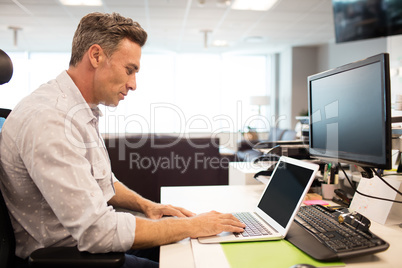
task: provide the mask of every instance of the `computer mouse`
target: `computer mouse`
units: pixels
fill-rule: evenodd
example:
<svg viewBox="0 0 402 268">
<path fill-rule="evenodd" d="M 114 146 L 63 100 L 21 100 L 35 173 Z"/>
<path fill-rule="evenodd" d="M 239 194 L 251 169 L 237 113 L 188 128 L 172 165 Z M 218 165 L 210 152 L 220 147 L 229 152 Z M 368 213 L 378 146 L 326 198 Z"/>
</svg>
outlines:
<svg viewBox="0 0 402 268">
<path fill-rule="evenodd" d="M 296 264 L 290 267 L 291 268 L 316 268 L 316 266 L 309 264 Z"/>
</svg>

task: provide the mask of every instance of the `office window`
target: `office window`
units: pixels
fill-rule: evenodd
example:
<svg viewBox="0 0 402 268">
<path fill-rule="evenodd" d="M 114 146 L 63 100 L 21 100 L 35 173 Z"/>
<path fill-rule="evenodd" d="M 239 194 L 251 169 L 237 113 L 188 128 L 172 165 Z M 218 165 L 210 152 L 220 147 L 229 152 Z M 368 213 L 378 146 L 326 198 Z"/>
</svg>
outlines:
<svg viewBox="0 0 402 268">
<path fill-rule="evenodd" d="M 251 119 L 257 115 L 257 107 L 250 106 L 249 101 L 250 96 L 259 95 L 267 95 L 268 91 L 267 86 L 270 72 L 267 67 L 270 57 L 265 55 L 249 56 L 206 54 L 178 54 L 174 53 L 156 54 L 149 54 L 143 53 L 140 71 L 137 75 L 137 89 L 129 93 L 125 100 L 121 102 L 118 107 L 101 107 L 103 114 L 100 123 L 100 132 L 105 133 L 188 133 L 195 132 L 199 133 L 236 132 L 253 123 Z M 35 53 L 8 53 L 12 59 L 14 67 L 14 74 L 12 79 L 8 84 L 1 86 L 0 95 L 0 107 L 12 108 L 25 96 L 34 90 L 41 84 L 53 79 L 62 71 L 68 68 L 70 53 Z"/>
<path fill-rule="evenodd" d="M 269 129 L 269 125 L 267 122 L 269 115 L 269 107 L 261 107 L 261 118 L 258 114 L 258 107 L 250 105 L 250 96 L 262 96 L 269 95 L 270 75 L 271 73 L 268 66 L 270 66 L 270 56 L 226 56 L 223 61 L 222 88 L 221 92 L 222 96 L 221 100 L 222 110 L 222 114 L 226 114 L 230 117 L 236 119 L 235 130 L 243 130 L 248 126 L 259 129 L 262 131 Z"/>
<path fill-rule="evenodd" d="M 12 109 L 21 99 L 29 94 L 42 84 L 45 83 L 54 78 L 64 70 L 68 68 L 70 53 L 45 53 L 11 52 L 7 52 L 13 63 L 13 75 L 10 82 L 0 86 L 0 107 Z"/>
<path fill-rule="evenodd" d="M 213 54 L 165 54 L 161 55 L 143 54 L 141 61 L 141 69 L 137 76 L 137 91 L 128 93 L 129 95 L 117 108 L 103 107 L 104 118 L 101 123 L 101 132 L 109 133 L 144 132 L 169 133 L 236 132 L 243 129 L 249 125 L 254 125 L 258 107 L 252 107 L 249 103 L 250 96 L 261 95 L 267 95 L 268 90 L 267 86 L 269 78 L 269 56 L 225 56 Z M 267 124 L 257 122 L 263 129 Z M 266 108 L 263 114 L 267 114 Z"/>
<path fill-rule="evenodd" d="M 175 57 L 171 54 L 143 54 L 141 58 L 140 72 L 136 75 L 137 79 L 137 89 L 128 93 L 124 101 L 121 101 L 117 107 L 108 107 L 100 106 L 104 116 L 100 120 L 100 131 L 103 133 L 133 133 L 164 132 L 160 130 L 172 129 L 173 120 L 171 120 L 172 112 L 164 110 L 164 116 L 159 120 L 152 119 L 155 113 L 159 114 L 161 107 L 173 106 L 175 99 L 174 88 L 175 84 L 174 73 L 175 73 L 174 66 Z"/>
</svg>

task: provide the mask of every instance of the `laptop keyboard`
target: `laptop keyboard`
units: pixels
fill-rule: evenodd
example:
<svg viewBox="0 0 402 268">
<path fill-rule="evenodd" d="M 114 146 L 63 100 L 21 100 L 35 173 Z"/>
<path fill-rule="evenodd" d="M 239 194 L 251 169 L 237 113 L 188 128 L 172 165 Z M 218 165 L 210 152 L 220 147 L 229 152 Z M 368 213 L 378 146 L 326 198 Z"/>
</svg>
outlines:
<svg viewBox="0 0 402 268">
<path fill-rule="evenodd" d="M 268 235 L 272 233 L 254 217 L 251 213 L 246 212 L 242 212 L 240 213 L 234 213 L 233 215 L 246 225 L 244 232 L 240 233 L 235 233 L 236 236 L 242 235 L 244 237 L 258 236 L 263 235 Z"/>
<path fill-rule="evenodd" d="M 348 252 L 376 247 L 384 243 L 385 242 L 369 233 L 361 231 L 346 224 L 341 224 L 336 220 L 334 216 L 323 208 L 318 206 L 302 206 L 299 211 L 295 220 L 310 232 L 324 245 L 337 253 Z"/>
</svg>

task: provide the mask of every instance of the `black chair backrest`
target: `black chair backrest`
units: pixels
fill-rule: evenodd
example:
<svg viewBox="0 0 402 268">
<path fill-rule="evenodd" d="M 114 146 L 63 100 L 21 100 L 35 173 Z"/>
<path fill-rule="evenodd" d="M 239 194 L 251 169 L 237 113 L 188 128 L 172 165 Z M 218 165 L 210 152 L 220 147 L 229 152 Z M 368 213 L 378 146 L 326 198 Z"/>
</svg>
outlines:
<svg viewBox="0 0 402 268">
<path fill-rule="evenodd" d="M 15 237 L 8 210 L 1 191 L 0 192 L 0 267 L 14 267 L 15 247 Z M 4 51 L 0 49 L 0 85 L 9 82 L 12 76 L 13 72 L 13 67 L 12 62 L 8 55 Z M 0 131 L 5 118 L 6 118 L 12 110 L 6 109 L 0 109 Z M 5 175 L 0 162 L 0 178 Z M 0 179 L 0 184 L 3 181 Z"/>
<path fill-rule="evenodd" d="M 0 85 L 4 84 L 10 81 L 11 78 L 13 73 L 13 66 L 12 62 L 10 58 L 4 51 L 0 49 Z"/>
<path fill-rule="evenodd" d="M 4 51 L 0 49 L 0 85 L 4 84 L 10 81 L 11 78 L 13 74 L 13 66 L 12 62 L 10 58 Z M 7 109 L 0 109 L 0 132 L 4 121 L 4 120 L 8 115 L 11 111 Z"/>
<path fill-rule="evenodd" d="M 0 118 L 5 118 L 3 119 L 8 118 L 6 117 L 10 114 L 11 110 L 10 109 L 6 109 L 0 108 Z"/>
<path fill-rule="evenodd" d="M 8 210 L 1 191 L 0 192 L 0 267 L 14 267 L 15 247 L 15 238 L 13 229 L 9 215 Z M 1 165 L 0 168 L 0 176 L 4 175 Z"/>
</svg>

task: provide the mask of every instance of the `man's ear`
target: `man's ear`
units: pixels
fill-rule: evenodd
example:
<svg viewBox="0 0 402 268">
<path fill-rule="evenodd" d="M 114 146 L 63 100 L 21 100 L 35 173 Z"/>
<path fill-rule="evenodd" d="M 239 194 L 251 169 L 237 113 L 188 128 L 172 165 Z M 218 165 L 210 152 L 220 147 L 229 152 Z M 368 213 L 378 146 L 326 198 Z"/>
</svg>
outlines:
<svg viewBox="0 0 402 268">
<path fill-rule="evenodd" d="M 88 50 L 88 56 L 92 66 L 95 68 L 97 68 L 105 55 L 104 54 L 103 49 L 97 44 L 93 44 Z"/>
</svg>

